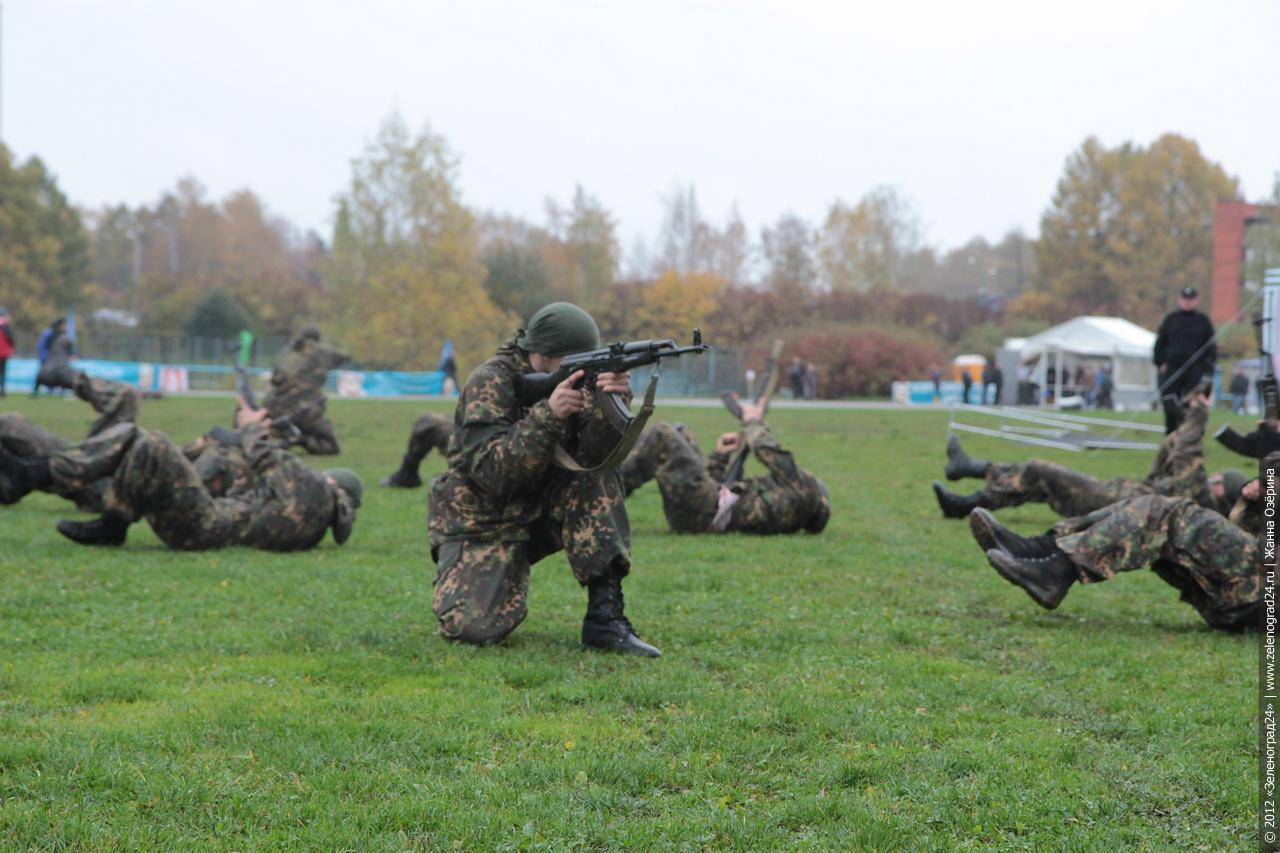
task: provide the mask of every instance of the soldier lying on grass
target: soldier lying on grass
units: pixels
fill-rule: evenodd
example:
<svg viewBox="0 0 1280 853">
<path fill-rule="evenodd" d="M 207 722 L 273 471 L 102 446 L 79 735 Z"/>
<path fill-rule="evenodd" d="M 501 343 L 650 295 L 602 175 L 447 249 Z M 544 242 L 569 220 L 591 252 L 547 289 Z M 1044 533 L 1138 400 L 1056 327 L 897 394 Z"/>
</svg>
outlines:
<svg viewBox="0 0 1280 853">
<path fill-rule="evenodd" d="M 1231 511 L 1247 478 L 1243 472 L 1230 469 L 1209 477 L 1204 471 L 1203 440 L 1209 412 L 1209 398 L 1200 395 L 1189 402 L 1187 416 L 1179 427 L 1164 438 L 1148 476 L 1142 481 L 1124 478 L 1102 480 L 1052 462 L 1034 459 L 1024 463 L 993 463 L 969 458 L 961 448 L 957 436 L 948 438 L 946 479 L 985 478 L 984 489 L 965 496 L 952 493 L 936 482 L 932 486 L 945 518 L 965 518 L 974 508 L 1001 509 L 1029 502 L 1046 503 L 1062 517 L 1082 516 L 1121 500 L 1147 494 L 1187 498 L 1225 516 Z"/>
<path fill-rule="evenodd" d="M 661 423 L 646 430 L 620 469 L 627 496 L 648 481 L 656 478 L 663 499 L 664 513 L 671 531 L 685 533 L 720 533 L 733 531 L 760 534 L 787 534 L 803 530 L 817 534 L 825 528 L 830 514 L 828 491 L 824 483 L 796 464 L 790 452 L 783 449 L 765 425 L 762 404 L 741 401 L 743 431 L 721 434 L 709 459 L 704 460 L 693 439 L 671 424 Z M 730 485 L 723 483 L 731 457 L 745 446 L 769 471 L 768 475 L 739 480 Z"/>
<path fill-rule="evenodd" d="M 1181 599 L 1192 605 L 1212 628 L 1235 631 L 1258 628 L 1262 596 L 1259 539 L 1216 512 L 1184 497 L 1144 494 L 1125 499 L 1083 516 L 1062 520 L 1044 534 L 1031 538 L 1020 537 L 998 523 L 988 511 L 978 508 L 969 515 L 971 530 L 993 568 L 1004 578 L 1023 589 L 1039 606 L 1056 609 L 1074 583 L 1089 584 L 1110 580 L 1122 572 L 1150 569 L 1181 592 Z M 1271 457 L 1268 464 L 1280 463 L 1280 457 Z"/>
<path fill-rule="evenodd" d="M 251 473 L 226 485 L 223 496 L 212 495 L 195 464 L 162 433 L 122 423 L 84 442 L 20 458 L 0 442 L 0 474 L 7 480 L 11 495 L 18 497 L 41 488 L 64 494 L 100 488 L 102 516 L 90 522 L 59 521 L 57 531 L 80 544 L 122 546 L 130 524 L 145 518 L 156 534 L 168 547 L 179 550 L 206 550 L 235 545 L 278 551 L 302 550 L 316 546 L 332 526 L 335 541 L 342 545 L 350 534 L 363 489 L 359 477 L 346 468 L 317 473 L 271 440 L 265 410 L 252 411 L 243 407 L 235 415 L 239 432 L 230 434 Z"/>
</svg>

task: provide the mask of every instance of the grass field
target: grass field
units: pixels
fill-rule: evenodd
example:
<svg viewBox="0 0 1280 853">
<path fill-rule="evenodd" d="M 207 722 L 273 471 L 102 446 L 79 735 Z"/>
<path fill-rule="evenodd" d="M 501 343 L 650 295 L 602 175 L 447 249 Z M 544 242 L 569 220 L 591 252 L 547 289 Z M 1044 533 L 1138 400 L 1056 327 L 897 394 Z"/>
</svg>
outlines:
<svg viewBox="0 0 1280 853">
<path fill-rule="evenodd" d="M 35 495 L 0 515 L 0 847 L 63 849 L 304 847 L 330 849 L 894 848 L 1221 849 L 1254 847 L 1257 638 L 1215 634 L 1151 572 L 1073 591 L 1059 611 L 1045 613 L 991 570 L 962 522 L 943 522 L 928 487 L 941 473 L 946 416 L 935 413 L 777 411 L 771 420 L 780 439 L 830 484 L 834 518 L 824 535 L 763 538 L 670 535 L 653 485 L 632 498 L 634 570 L 628 585 L 628 616 L 666 655 L 653 661 L 582 652 L 576 641 L 586 600 L 560 555 L 534 567 L 529 618 L 501 648 L 452 646 L 435 635 L 425 528 L 426 492 L 370 489 L 349 544 L 284 556 L 242 550 L 172 554 L 141 523 L 122 549 L 87 549 L 60 538 L 53 524 L 75 510 L 52 496 Z M 348 464 L 372 484 L 395 466 L 420 403 L 338 402 L 330 405 Z M 229 417 L 230 401 L 170 399 L 144 404 L 142 423 L 184 440 Z M 83 436 L 92 413 L 80 402 L 9 397 L 0 404 L 68 436 Z M 1118 451 L 1087 456 L 1045 452 L 1097 474 L 1143 476 L 1151 454 Z M 728 424 L 723 411 L 669 408 L 657 415 L 690 423 L 705 448 Z M 1030 506 L 1001 514 L 1017 531 L 1040 532 L 1054 517 Z M 1031 449 L 973 437 L 974 454 L 1023 459 Z M 1215 445 L 1210 468 L 1232 463 Z M 423 474 L 444 467 L 433 455 Z"/>
</svg>

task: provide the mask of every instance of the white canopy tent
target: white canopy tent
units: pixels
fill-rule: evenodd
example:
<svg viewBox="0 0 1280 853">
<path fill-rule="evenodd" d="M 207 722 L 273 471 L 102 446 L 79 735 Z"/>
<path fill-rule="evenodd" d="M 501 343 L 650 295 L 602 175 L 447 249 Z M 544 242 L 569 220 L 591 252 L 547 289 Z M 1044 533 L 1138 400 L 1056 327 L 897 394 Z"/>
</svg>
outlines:
<svg viewBox="0 0 1280 853">
<path fill-rule="evenodd" d="M 1055 401 L 1063 401 L 1064 391 L 1079 392 L 1070 378 L 1078 368 L 1084 367 L 1092 371 L 1109 364 L 1114 387 L 1112 398 L 1118 408 L 1145 408 L 1150 405 L 1157 385 L 1156 369 L 1152 362 L 1155 334 L 1125 319 L 1113 317 L 1081 316 L 1023 340 L 1018 352 L 1020 364 L 1030 366 L 1032 379 L 1039 387 L 1038 402 L 1043 403 L 1051 390 Z M 1051 367 L 1054 375 L 1052 384 L 1048 380 Z"/>
</svg>

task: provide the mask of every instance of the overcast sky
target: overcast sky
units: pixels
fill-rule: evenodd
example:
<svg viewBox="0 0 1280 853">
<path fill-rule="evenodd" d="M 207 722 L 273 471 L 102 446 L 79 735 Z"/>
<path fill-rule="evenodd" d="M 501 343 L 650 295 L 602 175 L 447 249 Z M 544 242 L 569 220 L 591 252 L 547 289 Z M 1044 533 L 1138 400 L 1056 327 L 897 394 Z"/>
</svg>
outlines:
<svg viewBox="0 0 1280 853">
<path fill-rule="evenodd" d="M 545 197 L 568 198 L 578 182 L 614 211 L 624 246 L 658 231 L 661 198 L 678 182 L 694 182 L 704 215 L 720 222 L 735 200 L 753 233 L 788 210 L 817 222 L 835 197 L 854 200 L 877 184 L 894 185 L 916 206 L 929 242 L 949 248 L 978 233 L 994 240 L 1012 226 L 1034 235 L 1067 155 L 1092 133 L 1110 145 L 1129 139 L 1146 144 L 1166 130 L 1188 135 L 1242 182 L 1249 199 L 1265 196 L 1280 165 L 1279 1 L 1076 0 L 1072 3 L 766 0 L 598 2 L 360 2 L 3 0 L 1 137 L 20 156 L 39 154 L 76 204 L 151 202 L 182 175 L 195 175 L 216 198 L 249 186 L 279 215 L 329 235 L 333 196 L 348 181 L 349 163 L 391 109 L 399 109 L 412 126 L 428 120 L 460 154 L 462 194 L 469 205 L 541 220 Z"/>
</svg>

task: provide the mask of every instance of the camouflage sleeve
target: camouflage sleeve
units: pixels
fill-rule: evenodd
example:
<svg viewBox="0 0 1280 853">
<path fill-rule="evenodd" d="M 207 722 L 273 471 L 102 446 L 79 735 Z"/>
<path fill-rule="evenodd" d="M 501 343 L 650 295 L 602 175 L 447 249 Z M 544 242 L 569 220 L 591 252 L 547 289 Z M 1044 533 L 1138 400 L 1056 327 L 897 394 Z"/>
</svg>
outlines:
<svg viewBox="0 0 1280 853">
<path fill-rule="evenodd" d="M 709 476 L 713 479 L 719 482 L 723 481 L 726 469 L 729 462 L 729 456 L 723 452 L 713 451 L 709 454 L 706 469 Z"/>
<path fill-rule="evenodd" d="M 259 424 L 254 424 L 239 430 L 241 448 L 250 466 L 257 474 L 276 464 L 275 452 L 282 452 L 292 457 L 292 454 L 281 450 L 272 439 L 269 429 L 263 427 Z"/>
<path fill-rule="evenodd" d="M 349 362 L 351 358 L 347 352 L 327 344 L 321 343 L 316 349 L 313 356 L 319 364 L 329 370 L 335 369 Z"/>
<path fill-rule="evenodd" d="M 1160 477 L 1177 477 L 1191 467 L 1199 464 L 1203 457 L 1203 440 L 1209 416 L 1208 407 L 1194 404 L 1188 408 L 1185 419 L 1175 431 L 1165 438 L 1158 452 L 1148 478 L 1150 480 Z"/>
<path fill-rule="evenodd" d="M 538 401 L 523 418 L 518 416 L 521 409 L 510 377 L 491 371 L 479 371 L 468 383 L 463 395 L 463 414 L 460 441 L 465 471 L 476 485 L 491 496 L 506 497 L 531 487 L 545 472 L 556 444 L 565 434 L 567 422 L 555 416 L 546 400 Z"/>
<path fill-rule="evenodd" d="M 783 480 L 796 479 L 801 475 L 790 451 L 783 450 L 763 421 L 755 420 L 746 424 L 744 428 L 744 439 L 756 457 L 776 477 Z"/>
</svg>

